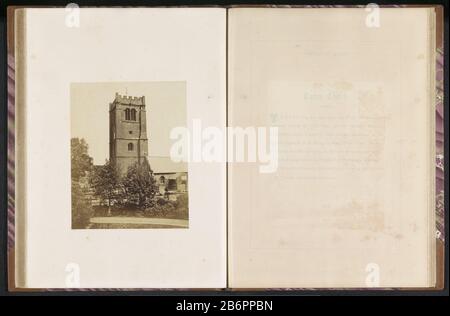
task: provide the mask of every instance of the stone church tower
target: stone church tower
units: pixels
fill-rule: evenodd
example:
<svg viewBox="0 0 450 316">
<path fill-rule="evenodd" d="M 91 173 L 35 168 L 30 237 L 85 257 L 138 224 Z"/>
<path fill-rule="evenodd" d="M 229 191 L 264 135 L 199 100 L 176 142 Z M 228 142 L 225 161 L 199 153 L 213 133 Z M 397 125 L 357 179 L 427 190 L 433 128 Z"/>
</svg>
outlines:
<svg viewBox="0 0 450 316">
<path fill-rule="evenodd" d="M 148 155 L 148 145 L 146 119 L 145 96 L 140 97 L 122 96 L 116 93 L 114 101 L 110 105 L 109 113 L 110 139 L 109 145 L 110 161 L 114 164 L 119 167 L 121 175 L 126 173 L 129 166 L 137 162 L 141 164 Z"/>
</svg>

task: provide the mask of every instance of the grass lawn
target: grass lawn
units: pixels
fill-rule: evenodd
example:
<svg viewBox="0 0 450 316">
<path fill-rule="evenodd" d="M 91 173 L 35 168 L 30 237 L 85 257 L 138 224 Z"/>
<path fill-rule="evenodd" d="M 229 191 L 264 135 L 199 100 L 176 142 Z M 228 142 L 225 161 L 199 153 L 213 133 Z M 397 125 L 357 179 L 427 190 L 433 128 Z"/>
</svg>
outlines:
<svg viewBox="0 0 450 316">
<path fill-rule="evenodd" d="M 150 228 L 155 229 L 161 228 L 165 229 L 168 228 L 177 229 L 178 227 L 166 225 L 162 225 L 142 224 L 91 224 L 88 229 L 146 229 Z"/>
<path fill-rule="evenodd" d="M 111 212 L 112 213 L 108 214 L 108 206 L 94 206 L 94 217 L 106 217 L 110 216 L 119 217 L 131 217 L 154 218 L 181 219 L 187 219 L 189 218 L 187 209 L 177 209 L 164 212 L 162 211 L 155 212 L 147 211 L 148 212 L 135 208 L 129 207 L 111 208 Z"/>
</svg>

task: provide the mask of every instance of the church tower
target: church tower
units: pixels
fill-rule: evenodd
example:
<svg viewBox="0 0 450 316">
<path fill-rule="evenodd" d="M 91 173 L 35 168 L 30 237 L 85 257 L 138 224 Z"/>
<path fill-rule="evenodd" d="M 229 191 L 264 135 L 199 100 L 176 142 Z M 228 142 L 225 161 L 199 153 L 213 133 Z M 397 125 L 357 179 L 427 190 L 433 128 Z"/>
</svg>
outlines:
<svg viewBox="0 0 450 316">
<path fill-rule="evenodd" d="M 121 174 L 125 174 L 130 166 L 137 162 L 141 163 L 148 157 L 148 144 L 146 122 L 146 117 L 145 96 L 140 97 L 122 96 L 116 93 L 114 101 L 110 105 L 109 113 L 110 139 L 109 145 L 110 161 L 114 164 L 119 167 Z"/>
</svg>

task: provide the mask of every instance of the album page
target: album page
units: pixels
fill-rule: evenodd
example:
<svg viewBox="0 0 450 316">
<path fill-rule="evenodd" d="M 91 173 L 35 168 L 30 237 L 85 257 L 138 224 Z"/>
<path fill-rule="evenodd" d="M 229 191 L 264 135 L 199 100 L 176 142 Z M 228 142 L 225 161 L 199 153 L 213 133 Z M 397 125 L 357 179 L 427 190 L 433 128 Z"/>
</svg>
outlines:
<svg viewBox="0 0 450 316">
<path fill-rule="evenodd" d="M 434 53 L 434 10 L 426 8 L 319 8 L 234 8 L 229 10 L 228 75 L 228 126 L 235 129 L 229 141 L 232 145 L 228 176 L 229 255 L 229 286 L 241 288 L 304 288 L 427 287 L 435 284 L 434 242 L 434 131 L 433 82 Z M 243 141 L 254 145 L 237 154 Z"/>
<path fill-rule="evenodd" d="M 32 288 L 226 288 L 226 174 L 225 161 L 207 162 L 189 159 L 193 122 L 200 118 L 203 126 L 226 127 L 226 10 L 218 8 L 69 8 L 41 8 L 16 10 L 16 105 L 17 165 L 16 254 L 16 287 Z"/>
</svg>

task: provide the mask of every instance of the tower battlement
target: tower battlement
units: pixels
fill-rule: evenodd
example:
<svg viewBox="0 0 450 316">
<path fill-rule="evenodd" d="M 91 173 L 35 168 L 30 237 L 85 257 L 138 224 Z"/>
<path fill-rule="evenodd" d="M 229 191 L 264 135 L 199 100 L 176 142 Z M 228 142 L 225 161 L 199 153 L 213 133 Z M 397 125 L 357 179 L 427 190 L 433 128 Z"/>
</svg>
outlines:
<svg viewBox="0 0 450 316">
<path fill-rule="evenodd" d="M 112 102 L 115 103 L 119 103 L 125 105 L 130 105 L 145 106 L 145 96 L 138 97 L 134 96 L 132 96 L 120 95 L 120 94 L 116 92 L 114 101 Z"/>
</svg>

